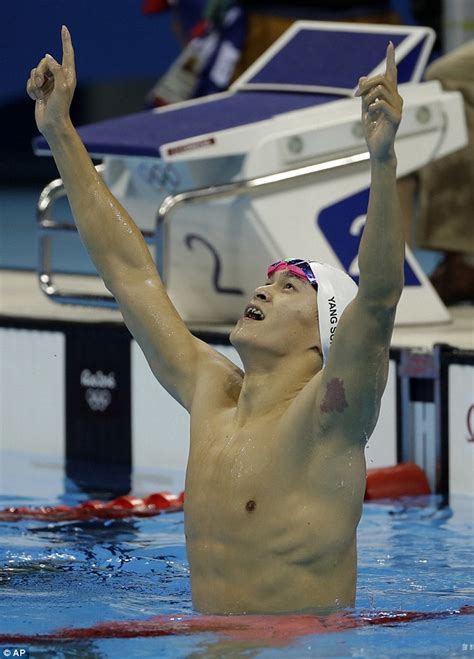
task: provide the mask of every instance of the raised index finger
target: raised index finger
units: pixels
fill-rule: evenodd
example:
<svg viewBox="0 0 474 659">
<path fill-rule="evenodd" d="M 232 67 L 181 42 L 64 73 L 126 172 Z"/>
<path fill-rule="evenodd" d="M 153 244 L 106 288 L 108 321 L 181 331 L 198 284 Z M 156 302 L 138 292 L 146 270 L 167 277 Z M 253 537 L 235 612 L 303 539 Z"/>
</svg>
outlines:
<svg viewBox="0 0 474 659">
<path fill-rule="evenodd" d="M 62 45 L 63 51 L 62 66 L 73 71 L 75 67 L 74 58 L 74 52 L 72 44 L 71 36 L 66 26 L 64 24 L 61 31 Z"/>
<path fill-rule="evenodd" d="M 390 41 L 387 48 L 386 55 L 386 66 L 385 77 L 390 81 L 396 84 L 397 82 L 397 67 L 395 61 L 395 48 L 392 42 Z"/>
</svg>

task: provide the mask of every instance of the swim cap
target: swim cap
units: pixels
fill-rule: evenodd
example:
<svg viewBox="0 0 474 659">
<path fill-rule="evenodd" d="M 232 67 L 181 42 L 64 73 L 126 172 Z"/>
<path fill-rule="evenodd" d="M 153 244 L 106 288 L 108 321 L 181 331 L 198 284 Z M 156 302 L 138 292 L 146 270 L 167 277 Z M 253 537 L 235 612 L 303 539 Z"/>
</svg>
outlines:
<svg viewBox="0 0 474 659">
<path fill-rule="evenodd" d="M 357 294 L 358 288 L 352 279 L 346 272 L 331 265 L 314 261 L 307 261 L 300 259 L 287 259 L 270 265 L 267 272 L 268 276 L 281 269 L 287 268 L 290 272 L 308 280 L 318 291 L 317 300 L 319 327 L 323 357 L 323 367 L 327 360 L 331 344 L 340 318 L 344 310 Z"/>
<path fill-rule="evenodd" d="M 326 363 L 332 341 L 341 316 L 345 308 L 356 296 L 358 288 L 352 278 L 344 271 L 333 266 L 312 260 L 309 264 L 315 276 L 318 286 L 317 300 L 320 336 L 323 355 L 323 365 Z"/>
</svg>

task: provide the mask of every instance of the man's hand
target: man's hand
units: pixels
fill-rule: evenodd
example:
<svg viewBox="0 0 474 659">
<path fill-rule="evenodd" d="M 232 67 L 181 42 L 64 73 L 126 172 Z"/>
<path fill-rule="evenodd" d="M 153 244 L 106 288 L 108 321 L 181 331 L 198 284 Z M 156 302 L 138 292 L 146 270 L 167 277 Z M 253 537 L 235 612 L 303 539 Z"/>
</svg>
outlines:
<svg viewBox="0 0 474 659">
<path fill-rule="evenodd" d="M 362 77 L 359 81 L 359 87 L 354 95 L 362 97 L 362 122 L 366 141 L 371 158 L 380 161 L 384 161 L 394 158 L 394 142 L 397 129 L 401 119 L 403 100 L 397 91 L 397 68 L 395 62 L 394 45 L 390 42 L 387 48 L 386 70 L 384 74 L 375 76 L 371 78 Z"/>
<path fill-rule="evenodd" d="M 61 66 L 51 55 L 47 54 L 40 62 L 36 68 L 32 69 L 27 85 L 27 94 L 36 101 L 35 110 L 35 118 L 39 131 L 46 137 L 57 129 L 69 119 L 69 111 L 76 84 L 76 79 L 73 48 L 70 33 L 64 25 L 61 31 L 63 54 Z"/>
</svg>

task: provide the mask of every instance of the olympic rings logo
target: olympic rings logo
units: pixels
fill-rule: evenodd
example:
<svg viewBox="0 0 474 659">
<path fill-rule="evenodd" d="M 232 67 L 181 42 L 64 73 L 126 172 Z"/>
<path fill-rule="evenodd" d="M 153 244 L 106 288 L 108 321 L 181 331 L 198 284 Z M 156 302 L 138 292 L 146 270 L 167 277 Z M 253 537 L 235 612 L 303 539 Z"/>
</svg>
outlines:
<svg viewBox="0 0 474 659">
<path fill-rule="evenodd" d="M 146 184 L 155 189 L 168 191 L 169 192 L 175 192 L 180 183 L 180 178 L 178 173 L 174 166 L 167 163 L 155 163 L 151 164 L 142 162 L 138 167 L 137 172 Z"/>
<path fill-rule="evenodd" d="M 107 389 L 100 389 L 88 388 L 85 392 L 85 398 L 91 410 L 94 411 L 104 412 L 109 406 L 112 400 L 112 396 L 111 392 Z"/>
</svg>

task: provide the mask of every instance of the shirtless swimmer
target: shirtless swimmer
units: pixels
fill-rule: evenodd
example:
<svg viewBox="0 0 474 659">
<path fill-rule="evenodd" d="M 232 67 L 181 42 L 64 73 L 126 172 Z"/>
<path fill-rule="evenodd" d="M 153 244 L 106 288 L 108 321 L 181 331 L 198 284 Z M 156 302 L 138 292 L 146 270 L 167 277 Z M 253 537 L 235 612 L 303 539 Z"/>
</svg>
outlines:
<svg viewBox="0 0 474 659">
<path fill-rule="evenodd" d="M 47 139 L 62 178 L 80 235 L 109 291 L 115 296 L 127 325 L 141 347 L 157 379 L 191 414 L 191 442 L 186 478 L 185 527 L 194 607 L 200 612 L 222 614 L 322 611 L 355 606 L 357 565 L 356 530 L 361 515 L 365 484 L 364 446 L 376 423 L 388 372 L 389 349 L 396 307 L 403 288 L 404 239 L 396 188 L 395 135 L 401 118 L 402 100 L 397 91 L 397 75 L 393 45 L 388 45 L 386 73 L 360 80 L 357 95 L 362 96 L 362 122 L 371 159 L 371 187 L 367 218 L 359 252 L 360 281 L 358 290 L 340 318 L 330 351 L 325 353 L 317 316 L 320 296 L 305 264 L 301 274 L 280 263 L 270 270 L 268 281 L 256 289 L 251 305 L 259 309 L 240 319 L 230 337 L 244 364 L 244 372 L 188 331 L 169 299 L 139 229 L 101 180 L 70 120 L 69 111 L 75 86 L 74 54 L 69 31 L 62 29 L 63 57 L 61 65 L 48 54 L 31 73 L 26 89 L 35 103 L 36 126 Z"/>
</svg>

